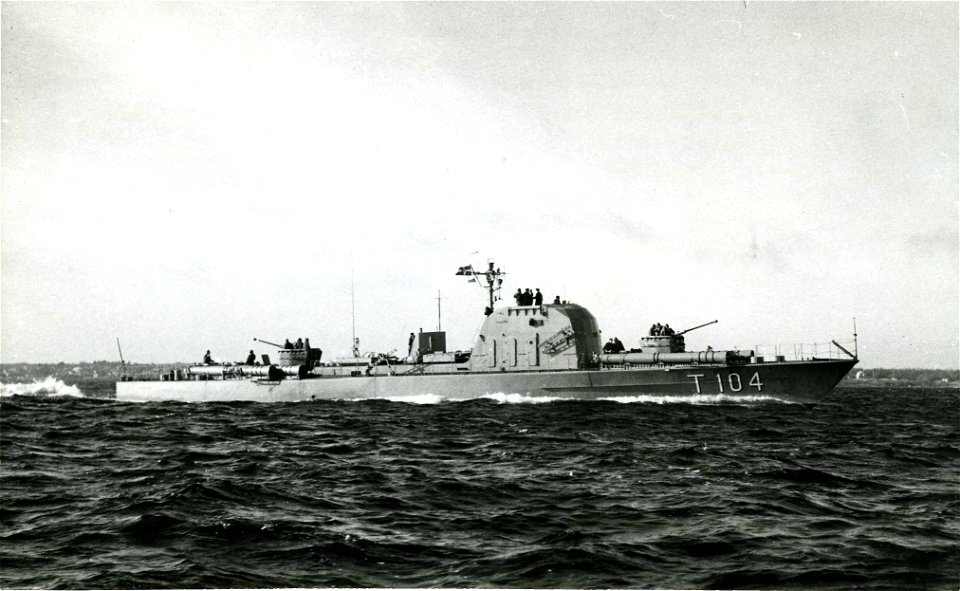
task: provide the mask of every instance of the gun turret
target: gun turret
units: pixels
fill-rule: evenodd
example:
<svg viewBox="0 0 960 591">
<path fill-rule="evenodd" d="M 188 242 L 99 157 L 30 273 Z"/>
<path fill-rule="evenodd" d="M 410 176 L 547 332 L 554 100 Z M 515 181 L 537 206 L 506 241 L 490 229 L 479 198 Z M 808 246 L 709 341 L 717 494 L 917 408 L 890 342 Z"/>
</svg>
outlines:
<svg viewBox="0 0 960 591">
<path fill-rule="evenodd" d="M 709 322 L 687 329 L 679 332 L 674 336 L 679 336 L 697 329 L 713 324 L 718 323 L 718 320 L 713 321 Z"/>
</svg>

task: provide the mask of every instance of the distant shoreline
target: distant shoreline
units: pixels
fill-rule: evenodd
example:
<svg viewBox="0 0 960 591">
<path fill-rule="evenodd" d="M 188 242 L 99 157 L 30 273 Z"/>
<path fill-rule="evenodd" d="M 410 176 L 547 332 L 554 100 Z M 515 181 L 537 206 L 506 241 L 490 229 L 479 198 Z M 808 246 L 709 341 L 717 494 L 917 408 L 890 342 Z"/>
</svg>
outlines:
<svg viewBox="0 0 960 591">
<path fill-rule="evenodd" d="M 940 381 L 926 382 L 903 380 L 875 379 L 844 379 L 836 386 L 842 388 L 879 388 L 902 389 L 931 388 L 949 388 L 960 389 L 960 381 L 955 380 L 944 382 Z"/>
</svg>

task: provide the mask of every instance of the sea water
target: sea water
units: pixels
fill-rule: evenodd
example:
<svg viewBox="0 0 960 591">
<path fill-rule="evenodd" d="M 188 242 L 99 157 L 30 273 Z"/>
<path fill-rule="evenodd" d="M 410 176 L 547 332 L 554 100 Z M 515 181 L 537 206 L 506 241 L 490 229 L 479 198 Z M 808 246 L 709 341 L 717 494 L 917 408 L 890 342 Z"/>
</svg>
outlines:
<svg viewBox="0 0 960 591">
<path fill-rule="evenodd" d="M 473 401 L 449 402 L 440 394 L 404 401 L 325 401 L 294 403 L 128 403 L 86 398 L 97 386 L 75 388 L 54 380 L 39 387 L 5 384 L 0 402 L 0 587 L 83 588 L 342 587 L 648 588 L 956 589 L 960 584 L 960 393 L 955 389 L 838 389 L 828 401 L 814 406 L 759 399 L 641 397 L 602 401 L 535 401 L 511 392 Z"/>
</svg>

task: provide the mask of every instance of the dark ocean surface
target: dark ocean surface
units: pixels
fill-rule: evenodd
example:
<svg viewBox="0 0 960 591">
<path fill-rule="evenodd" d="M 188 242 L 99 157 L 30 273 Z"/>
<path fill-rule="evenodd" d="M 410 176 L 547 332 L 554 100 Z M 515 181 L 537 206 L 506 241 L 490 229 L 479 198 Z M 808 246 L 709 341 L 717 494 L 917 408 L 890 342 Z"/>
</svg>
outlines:
<svg viewBox="0 0 960 591">
<path fill-rule="evenodd" d="M 343 587 L 954 589 L 960 587 L 960 396 L 957 389 L 856 389 L 838 389 L 829 401 L 813 407 L 767 400 L 748 401 L 533 402 L 519 398 L 417 404 L 385 401 L 284 403 L 125 403 L 68 396 L 4 396 L 0 401 L 0 588 L 84 588 Z"/>
</svg>

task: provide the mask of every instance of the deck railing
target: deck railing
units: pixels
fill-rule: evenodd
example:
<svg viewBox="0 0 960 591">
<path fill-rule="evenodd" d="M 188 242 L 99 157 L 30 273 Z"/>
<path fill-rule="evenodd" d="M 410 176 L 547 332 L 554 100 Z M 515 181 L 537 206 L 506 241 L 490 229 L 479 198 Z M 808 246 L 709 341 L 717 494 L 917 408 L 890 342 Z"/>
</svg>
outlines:
<svg viewBox="0 0 960 591">
<path fill-rule="evenodd" d="M 799 361 L 815 359 L 849 359 L 856 351 L 856 345 L 854 341 L 828 341 L 830 342 L 790 344 L 761 344 L 752 346 L 756 356 L 764 358 L 764 361 L 786 360 L 793 361 Z"/>
</svg>

